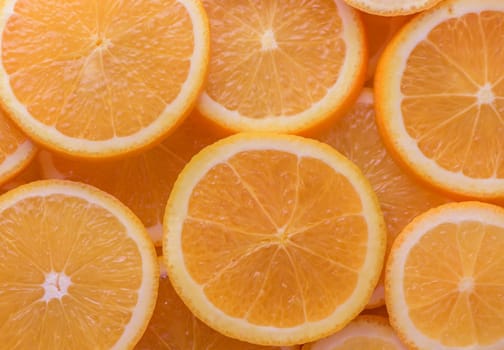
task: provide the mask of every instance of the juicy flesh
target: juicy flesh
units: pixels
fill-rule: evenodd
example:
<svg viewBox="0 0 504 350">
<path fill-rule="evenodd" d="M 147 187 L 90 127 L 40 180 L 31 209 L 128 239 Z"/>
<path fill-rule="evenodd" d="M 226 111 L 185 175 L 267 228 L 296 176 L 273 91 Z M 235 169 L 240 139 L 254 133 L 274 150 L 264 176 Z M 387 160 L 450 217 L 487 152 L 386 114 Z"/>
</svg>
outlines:
<svg viewBox="0 0 504 350">
<path fill-rule="evenodd" d="M 231 0 L 203 0 L 204 5 L 208 13 L 212 35 L 211 40 L 212 54 L 206 92 L 211 98 L 228 109 L 250 118 L 259 118 L 294 115 L 306 110 L 326 96 L 328 88 L 334 85 L 338 78 L 344 60 L 345 44 L 342 38 L 342 23 L 334 1 L 309 1 L 257 0 L 246 2 L 238 2 Z"/>
<path fill-rule="evenodd" d="M 224 349 L 245 350 L 275 350 L 280 348 L 255 345 L 243 342 L 224 336 L 210 328 L 196 318 L 184 304 L 178 296 L 172 286 L 167 276 L 163 274 L 159 281 L 159 289 L 157 302 L 155 310 L 148 327 L 142 338 L 134 349 L 139 350 L 149 350 L 153 349 L 178 350 L 190 349 L 199 350 L 220 350 Z"/>
<path fill-rule="evenodd" d="M 0 213 L 0 236 L 3 243 L 0 250 L 0 343 L 6 348 L 48 349 L 63 348 L 93 349 L 110 347 L 118 340 L 130 320 L 133 309 L 137 302 L 137 291 L 140 286 L 142 273 L 141 259 L 136 244 L 125 235 L 125 227 L 106 210 L 79 198 L 54 194 L 43 197 L 29 197 Z"/>
<path fill-rule="evenodd" d="M 458 224 L 452 223 L 442 224 L 428 231 L 410 251 L 405 266 L 404 291 L 409 310 L 409 316 L 417 328 L 424 334 L 439 341 L 446 346 L 462 347 L 474 344 L 489 345 L 502 338 L 504 331 L 504 300 L 503 296 L 504 284 L 504 258 L 502 254 L 504 247 L 504 228 L 473 221 L 464 221 Z"/>
<path fill-rule="evenodd" d="M 66 136 L 94 140 L 105 140 L 134 134 L 154 122 L 179 93 L 181 86 L 188 74 L 193 48 L 192 24 L 183 6 L 177 0 L 145 1 L 119 1 L 115 0 L 95 1 L 52 1 L 23 0 L 16 2 L 13 14 L 9 17 L 2 39 L 2 55 L 3 65 L 10 79 L 10 84 L 16 97 L 36 120 L 59 131 Z"/>
<path fill-rule="evenodd" d="M 450 19 L 438 25 L 429 34 L 412 52 L 402 79 L 401 91 L 404 96 L 401 105 L 403 118 L 407 132 L 416 142 L 420 149 L 427 158 L 432 159 L 442 168 L 474 178 L 487 179 L 504 177 L 504 142 L 501 136 L 504 131 L 504 68 L 502 64 L 504 54 L 500 49 L 504 44 L 504 38 L 498 34 L 504 26 L 504 13 L 484 11 L 479 14 L 468 14 L 456 19 Z"/>
<path fill-rule="evenodd" d="M 193 279 L 200 284 L 209 300 L 225 313 L 258 325 L 273 325 L 277 327 L 291 327 L 306 322 L 320 320 L 328 316 L 351 295 L 356 285 L 359 272 L 367 253 L 368 227 L 362 215 L 361 200 L 348 180 L 320 160 L 308 157 L 297 157 L 289 152 L 265 151 L 244 151 L 213 167 L 201 180 L 193 190 L 182 234 L 182 245 L 186 266 Z"/>
<path fill-rule="evenodd" d="M 8 118 L 0 109 L 0 164 L 5 161 L 8 157 L 16 151 L 21 144 L 27 141 L 27 138 L 18 129 Z"/>
</svg>

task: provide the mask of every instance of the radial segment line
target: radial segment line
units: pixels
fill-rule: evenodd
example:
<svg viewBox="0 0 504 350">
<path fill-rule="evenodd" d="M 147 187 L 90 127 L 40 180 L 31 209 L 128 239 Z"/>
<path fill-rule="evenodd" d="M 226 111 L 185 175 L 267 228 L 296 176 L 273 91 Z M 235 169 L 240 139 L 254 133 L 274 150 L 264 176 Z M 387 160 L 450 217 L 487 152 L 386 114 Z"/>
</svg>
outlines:
<svg viewBox="0 0 504 350">
<path fill-rule="evenodd" d="M 277 224 L 273 219 L 262 203 L 261 203 L 256 194 L 250 185 L 243 178 L 232 164 L 228 162 L 224 164 L 228 165 L 235 175 L 238 178 L 245 189 L 254 200 L 261 210 L 266 217 L 271 223 L 276 230 L 280 230 Z"/>
<path fill-rule="evenodd" d="M 264 278 L 261 284 L 261 286 L 255 298 L 244 315 L 242 319 L 246 319 L 249 317 L 250 313 L 254 308 L 260 298 L 262 294 L 261 294 L 264 290 L 267 282 L 270 275 L 273 263 L 280 249 L 280 247 L 278 247 L 272 255 L 266 271 L 264 275 Z"/>
</svg>

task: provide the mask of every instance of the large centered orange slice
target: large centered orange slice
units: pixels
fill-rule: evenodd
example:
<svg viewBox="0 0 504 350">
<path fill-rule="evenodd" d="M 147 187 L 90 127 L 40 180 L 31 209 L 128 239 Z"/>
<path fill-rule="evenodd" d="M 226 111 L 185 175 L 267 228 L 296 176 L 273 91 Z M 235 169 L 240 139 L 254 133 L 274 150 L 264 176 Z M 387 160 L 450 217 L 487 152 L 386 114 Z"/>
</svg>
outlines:
<svg viewBox="0 0 504 350">
<path fill-rule="evenodd" d="M 175 288 L 187 305 L 196 316 L 220 332 L 245 341 L 265 345 L 291 345 L 318 339 L 343 327 L 364 308 L 378 280 L 385 251 L 385 229 L 378 202 L 369 184 L 356 166 L 328 145 L 300 137 L 265 134 L 240 134 L 220 141 L 206 148 L 190 161 L 177 180 L 169 200 L 164 221 L 165 235 L 163 240 L 164 254 L 170 278 Z"/>
<path fill-rule="evenodd" d="M 194 154 L 212 142 L 217 140 L 217 136 L 210 133 L 191 116 L 176 131 L 157 146 L 138 155 L 128 157 L 118 160 L 95 162 L 68 159 L 42 150 L 38 158 L 40 163 L 43 177 L 48 178 L 64 179 L 84 182 L 97 187 L 113 195 L 129 207 L 142 221 L 148 230 L 155 245 L 161 245 L 162 227 L 162 220 L 166 204 L 173 185 L 179 173 Z"/>
<path fill-rule="evenodd" d="M 444 191 L 458 196 L 490 200 L 504 197 L 504 99 L 503 38 L 501 34 L 504 26 L 504 2 L 493 0 L 472 1 L 468 0 L 449 0 L 415 18 L 404 27 L 386 49 L 378 65 L 375 82 L 377 119 L 386 144 L 399 161 L 425 182 Z"/>
<path fill-rule="evenodd" d="M 0 8 L 0 98 L 15 121 L 30 137 L 56 151 L 77 156 L 100 158 L 131 152 L 153 144 L 179 124 L 195 102 L 205 77 L 209 50 L 208 26 L 203 7 L 197 0 L 125 1 L 106 0 L 62 2 L 58 0 L 5 0 Z"/>
<path fill-rule="evenodd" d="M 299 346 L 291 347 L 273 347 L 256 345 L 239 341 L 225 336 L 208 327 L 207 325 L 197 319 L 184 304 L 173 288 L 168 277 L 165 265 L 161 262 L 161 273 L 159 281 L 159 288 L 158 297 L 155 310 L 148 327 L 140 341 L 135 348 L 135 350 L 184 350 L 188 349 L 195 350 L 298 350 Z"/>
<path fill-rule="evenodd" d="M 32 142 L 11 122 L 0 108 L 0 185 L 2 184 L 14 176 L 27 166 L 36 154 L 36 149 Z"/>
<path fill-rule="evenodd" d="M 431 210 L 420 216 L 407 226 L 394 243 L 386 272 L 386 298 L 392 324 L 412 349 L 434 349 L 445 350 L 466 349 L 495 350 L 504 348 L 504 254 L 504 208 L 478 202 L 463 202 L 455 204 L 448 204 Z"/>
<path fill-rule="evenodd" d="M 423 186 L 412 179 L 399 168 L 388 153 L 382 142 L 375 122 L 374 103 L 373 93 L 371 89 L 365 89 L 350 112 L 325 132 L 318 136 L 320 140 L 332 146 L 358 165 L 369 180 L 378 197 L 384 216 L 388 231 L 387 252 L 395 238 L 408 223 L 418 215 L 426 210 L 446 202 L 447 199 Z M 383 279 L 381 279 L 369 303 L 369 307 L 381 306 L 384 302 L 384 290 Z"/>
<path fill-rule="evenodd" d="M 357 12 L 347 6 L 340 0 L 289 1 L 279 0 L 261 0 L 237 2 L 233 0 L 203 0 L 210 21 L 212 54 L 210 58 L 208 82 L 198 104 L 199 110 L 210 120 L 224 128 L 233 131 L 259 131 L 299 133 L 321 127 L 328 119 L 340 116 L 351 106 L 364 82 L 366 66 L 366 49 L 363 29 Z"/>
<path fill-rule="evenodd" d="M 7 349 L 131 349 L 140 338 L 147 325 L 154 308 L 157 290 L 158 269 L 154 248 L 139 220 L 123 205 L 113 197 L 92 187 L 70 182 L 52 180 L 35 182 L 15 189 L 0 197 L 0 339 L 1 347 Z"/>
<path fill-rule="evenodd" d="M 386 318 L 378 316 L 359 316 L 342 330 L 328 337 L 313 343 L 304 345 L 302 350 L 407 350 L 406 346 L 399 339 L 389 324 Z"/>
</svg>

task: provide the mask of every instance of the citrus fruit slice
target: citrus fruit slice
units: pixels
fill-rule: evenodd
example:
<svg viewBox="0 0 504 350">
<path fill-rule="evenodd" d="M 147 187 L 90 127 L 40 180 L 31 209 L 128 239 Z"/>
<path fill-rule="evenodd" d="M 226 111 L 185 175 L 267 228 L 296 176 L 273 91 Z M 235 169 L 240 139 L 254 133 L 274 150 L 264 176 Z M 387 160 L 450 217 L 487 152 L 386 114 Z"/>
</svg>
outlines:
<svg viewBox="0 0 504 350">
<path fill-rule="evenodd" d="M 398 333 L 413 349 L 504 349 L 504 300 L 503 295 L 504 287 L 504 208 L 479 202 L 463 202 L 443 205 L 421 215 L 406 227 L 394 243 L 386 270 L 386 300 L 391 322 Z"/>
<path fill-rule="evenodd" d="M 0 195 L 8 191 L 27 183 L 39 180 L 42 178 L 38 162 L 32 161 L 19 173 L 9 180 L 0 186 Z"/>
<path fill-rule="evenodd" d="M 181 172 L 168 201 L 164 224 L 163 250 L 169 275 L 175 289 L 192 312 L 200 319 L 221 333 L 247 342 L 265 345 L 294 345 L 317 339 L 342 328 L 364 308 L 378 280 L 384 258 L 386 234 L 379 204 L 369 184 L 357 167 L 331 147 L 314 140 L 285 135 L 246 133 L 226 138 L 206 148 L 195 156 Z"/>
<path fill-rule="evenodd" d="M 377 63 L 385 47 L 397 32 L 412 16 L 401 16 L 387 17 L 369 14 L 367 13 L 362 13 L 361 16 L 363 22 L 368 44 L 369 58 L 367 66 L 366 86 L 372 86 Z"/>
<path fill-rule="evenodd" d="M 318 139 L 332 146 L 360 167 L 364 174 L 370 182 L 379 199 L 387 227 L 388 236 L 387 243 L 387 252 L 391 245 L 395 238 L 412 219 L 426 210 L 446 202 L 447 199 L 416 182 L 397 166 L 381 141 L 375 120 L 373 91 L 366 87 L 349 113 L 338 121 L 324 133 L 319 135 Z M 367 307 L 376 307 L 384 304 L 384 296 L 383 275 Z"/>
<path fill-rule="evenodd" d="M 420 12 L 430 8 L 443 0 L 370 0 L 344 0 L 350 5 L 364 12 L 381 16 L 395 16 L 412 14 Z"/>
<path fill-rule="evenodd" d="M 407 350 L 406 346 L 401 342 L 388 322 L 387 318 L 376 316 L 359 316 L 342 330 L 328 337 L 313 343 L 304 345 L 302 350 L 355 350 L 359 349 L 366 350 Z"/>
<path fill-rule="evenodd" d="M 410 171 L 425 182 L 445 192 L 462 198 L 495 199 L 504 197 L 504 140 L 501 136 L 504 131 L 504 71 L 501 64 L 504 54 L 500 49 L 504 40 L 497 34 L 504 23 L 504 2 L 489 0 L 476 1 L 456 0 L 444 2 L 410 21 L 391 42 L 380 59 L 375 79 L 377 120 L 384 139 L 392 154 Z"/>
<path fill-rule="evenodd" d="M 208 64 L 209 41 L 208 22 L 202 6 L 198 0 L 123 1 L 105 0 L 92 2 L 81 0 L 63 3 L 58 0 L 5 0 L 0 8 L 0 31 L 2 39 L 0 45 L 0 98 L 16 123 L 32 138 L 50 149 L 74 156 L 93 158 L 110 157 L 139 150 L 155 143 L 176 127 L 194 104 L 203 84 Z"/>
<path fill-rule="evenodd" d="M 210 21 L 212 53 L 210 57 L 208 83 L 198 102 L 198 110 L 211 121 L 225 129 L 233 131 L 255 131 L 301 133 L 322 127 L 327 120 L 342 114 L 355 100 L 364 82 L 367 61 L 364 32 L 358 13 L 339 0 L 316 0 L 308 2 L 302 0 L 286 1 L 281 0 L 238 2 L 231 0 L 203 0 Z"/>
<path fill-rule="evenodd" d="M 215 331 L 202 322 L 197 319 L 184 304 L 173 288 L 168 277 L 166 269 L 159 256 L 161 271 L 157 302 L 153 315 L 147 328 L 142 338 L 136 346 L 134 350 L 183 350 L 187 349 L 196 350 L 296 350 L 300 347 L 272 347 L 256 345 L 243 342 L 227 337 Z"/>
<path fill-rule="evenodd" d="M 123 205 L 113 197 L 90 186 L 66 181 L 48 180 L 35 182 L 16 188 L 0 197 L 0 290 L 0 343 L 6 349 L 131 349 L 140 338 L 148 323 L 156 300 L 158 270 L 154 248 L 140 221 Z"/>
<path fill-rule="evenodd" d="M 162 227 L 162 220 L 166 204 L 173 185 L 179 173 L 190 158 L 205 146 L 217 140 L 216 136 L 201 128 L 196 119 L 190 117 L 176 131 L 157 146 L 138 155 L 132 156 L 119 160 L 113 160 L 98 163 L 61 157 L 53 153 L 41 151 L 38 158 L 44 178 L 66 179 L 83 182 L 97 187 L 113 195 L 129 207 L 142 221 L 148 230 L 153 241 L 157 245 L 161 245 Z"/>
<path fill-rule="evenodd" d="M 36 154 L 36 148 L 33 144 L 9 119 L 0 108 L 0 185 L 4 183 L 21 171 L 29 164 Z"/>
</svg>

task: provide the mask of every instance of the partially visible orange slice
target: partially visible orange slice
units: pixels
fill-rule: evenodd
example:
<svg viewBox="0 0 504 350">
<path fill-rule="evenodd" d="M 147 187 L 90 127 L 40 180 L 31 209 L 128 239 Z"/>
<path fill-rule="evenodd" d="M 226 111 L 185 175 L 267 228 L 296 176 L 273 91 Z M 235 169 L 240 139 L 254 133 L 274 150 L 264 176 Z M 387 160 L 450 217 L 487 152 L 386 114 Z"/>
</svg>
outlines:
<svg viewBox="0 0 504 350">
<path fill-rule="evenodd" d="M 496 0 L 448 0 L 414 18 L 394 38 L 385 50 L 378 65 L 375 80 L 377 121 L 385 143 L 398 162 L 424 182 L 448 194 L 461 198 L 474 198 L 486 201 L 504 199 L 504 100 L 503 40 L 501 34 L 504 23 L 504 2 Z"/>
<path fill-rule="evenodd" d="M 231 0 L 203 0 L 210 21 L 212 54 L 210 58 L 208 82 L 198 104 L 199 111 L 210 120 L 224 129 L 232 131 L 250 131 L 303 133 L 322 128 L 328 120 L 342 115 L 351 105 L 356 98 L 364 82 L 367 58 L 364 31 L 358 13 L 340 0 L 316 0 L 307 2 L 303 0 L 285 1 L 281 0 L 238 2 Z"/>
<path fill-rule="evenodd" d="M 58 0 L 4 0 L 0 8 L 0 98 L 13 119 L 32 139 L 57 152 L 87 158 L 105 158 L 139 151 L 157 142 L 178 126 L 194 104 L 206 76 L 209 48 L 208 24 L 204 9 L 198 0 L 120 1 L 111 0 L 62 2 Z"/>
<path fill-rule="evenodd" d="M 407 350 L 407 348 L 399 339 L 392 328 L 389 324 L 387 319 L 379 316 L 359 316 L 346 327 L 342 330 L 328 337 L 313 343 L 304 345 L 302 350 Z"/>
<path fill-rule="evenodd" d="M 318 136 L 320 140 L 332 146 L 358 165 L 369 180 L 378 197 L 384 216 L 388 231 L 387 252 L 395 238 L 412 219 L 426 210 L 439 205 L 448 201 L 448 199 L 418 183 L 396 165 L 383 144 L 375 122 L 374 103 L 373 93 L 371 89 L 365 89 L 350 112 L 324 133 Z M 383 275 L 367 307 L 376 307 L 384 304 Z"/>
<path fill-rule="evenodd" d="M 299 346 L 289 347 L 273 347 L 256 345 L 243 342 L 225 336 L 212 329 L 202 322 L 197 319 L 184 304 L 173 288 L 168 277 L 166 269 L 163 264 L 160 257 L 161 273 L 159 281 L 159 286 L 158 297 L 155 310 L 148 327 L 143 336 L 135 348 L 135 350 L 183 350 L 187 349 L 198 350 L 298 350 Z"/>
<path fill-rule="evenodd" d="M 170 136 L 157 146 L 140 154 L 123 159 L 101 162 L 90 162 L 68 159 L 42 150 L 38 158 L 44 178 L 51 178 L 64 179 L 84 182 L 97 187 L 115 196 L 130 208 L 142 221 L 148 230 L 155 245 L 161 245 L 162 225 L 162 219 L 167 201 L 173 185 L 179 173 L 190 158 L 205 146 L 217 140 L 217 136 L 209 132 L 200 126 L 197 119 L 191 117 Z"/>
<path fill-rule="evenodd" d="M 421 215 L 408 225 L 394 243 L 386 271 L 386 299 L 392 325 L 412 349 L 437 349 L 441 350 L 472 349 L 504 349 L 504 254 L 504 208 L 479 202 L 463 202 L 444 205 Z"/>
<path fill-rule="evenodd" d="M 343 0 L 350 5 L 364 12 L 381 16 L 394 16 L 412 14 L 427 10 L 443 0 Z"/>
<path fill-rule="evenodd" d="M 248 342 L 264 345 L 287 345 L 298 344 L 318 339 L 342 328 L 364 308 L 379 278 L 386 247 L 386 233 L 378 201 L 370 185 L 356 166 L 328 145 L 298 136 L 246 133 L 229 137 L 209 146 L 195 156 L 182 171 L 170 195 L 164 220 L 163 251 L 169 275 L 175 289 L 192 312 L 200 319 L 223 334 Z"/>
<path fill-rule="evenodd" d="M 366 86 L 372 86 L 374 75 L 378 61 L 386 46 L 397 32 L 412 16 L 401 16 L 387 17 L 365 13 L 362 13 L 361 16 L 364 26 L 368 44 L 369 58 L 367 66 Z"/>
<path fill-rule="evenodd" d="M 4 184 L 0 186 L 0 194 L 4 193 L 15 188 L 33 181 L 39 180 L 42 178 L 40 169 L 37 161 L 32 161 L 19 173 L 8 181 L 4 183 Z"/>
<path fill-rule="evenodd" d="M 36 154 L 36 148 L 32 142 L 14 125 L 0 108 L 0 185 L 4 183 L 8 180 L 13 177 L 29 164 Z"/>
<path fill-rule="evenodd" d="M 115 198 L 90 186 L 66 181 L 49 180 L 34 182 L 17 188 L 0 197 L 0 339 L 3 349 L 132 349 L 143 333 L 153 312 L 157 291 L 157 278 L 159 273 L 154 248 L 141 222 L 123 205 Z"/>
</svg>

